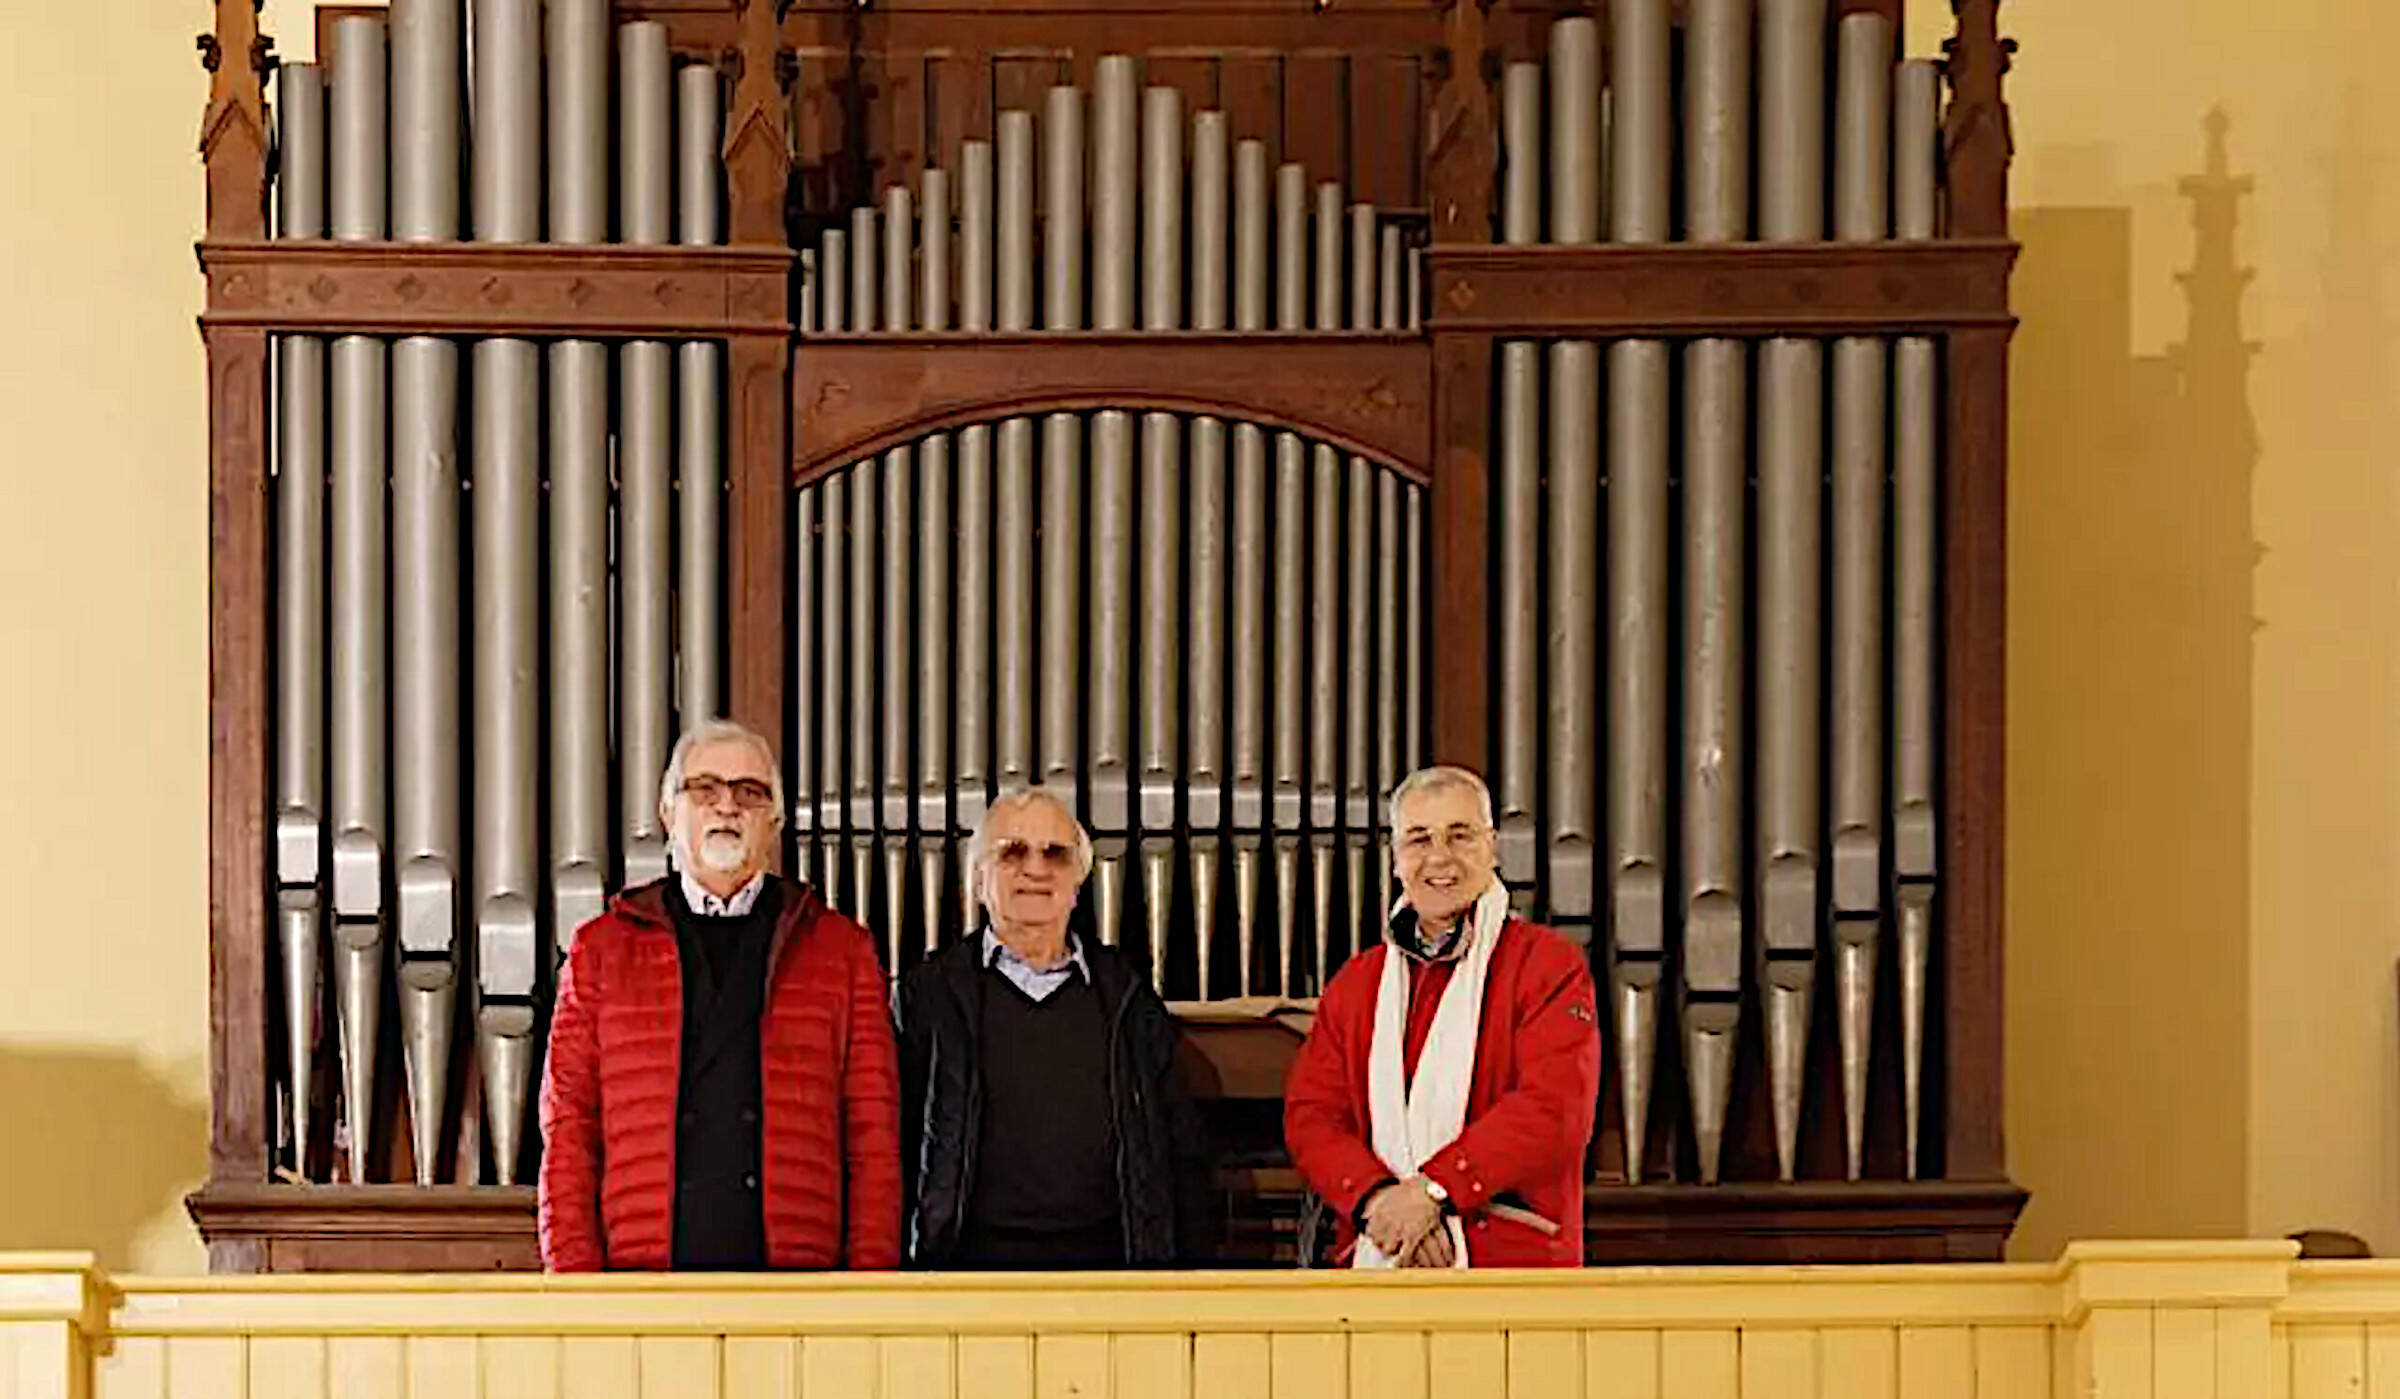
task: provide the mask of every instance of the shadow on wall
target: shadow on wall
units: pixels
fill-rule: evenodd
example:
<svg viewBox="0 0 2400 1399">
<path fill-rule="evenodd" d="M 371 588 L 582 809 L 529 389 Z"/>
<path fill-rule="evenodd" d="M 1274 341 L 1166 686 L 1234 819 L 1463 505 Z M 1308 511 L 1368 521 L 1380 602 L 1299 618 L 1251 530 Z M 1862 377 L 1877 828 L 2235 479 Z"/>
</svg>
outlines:
<svg viewBox="0 0 2400 1399">
<path fill-rule="evenodd" d="M 0 1123 L 7 1124 L 10 1148 L 0 1152 L 0 1249 L 66 1249 L 94 1252 L 103 1268 L 129 1271 L 137 1266 L 135 1251 L 139 1233 L 165 1211 L 181 1212 L 180 1197 L 205 1171 L 209 1105 L 181 1092 L 140 1059 L 129 1053 L 0 1045 Z"/>
<path fill-rule="evenodd" d="M 2255 435 L 2234 243 L 2244 185 L 2226 172 L 2226 122 L 2215 114 L 2194 136 L 2200 171 L 2180 182 L 2191 230 L 2182 267 L 2134 267 L 2133 209 L 2106 204 L 2019 209 L 2014 222 L 2023 250 L 2014 290 L 2023 323 L 2014 349 L 2012 399 L 2008 1026 L 2012 1166 L 2034 1198 L 2013 1246 L 2018 1257 L 2051 1257 L 2065 1239 L 2098 1233 L 2175 1237 L 2239 1234 L 2244 1226 L 2246 983 L 2249 902 Z M 2133 353 L 2135 279 L 2177 277 L 2185 298 L 2184 334 L 2160 356 Z M 2039 153 L 2055 165 L 2095 158 L 2087 149 Z"/>
</svg>

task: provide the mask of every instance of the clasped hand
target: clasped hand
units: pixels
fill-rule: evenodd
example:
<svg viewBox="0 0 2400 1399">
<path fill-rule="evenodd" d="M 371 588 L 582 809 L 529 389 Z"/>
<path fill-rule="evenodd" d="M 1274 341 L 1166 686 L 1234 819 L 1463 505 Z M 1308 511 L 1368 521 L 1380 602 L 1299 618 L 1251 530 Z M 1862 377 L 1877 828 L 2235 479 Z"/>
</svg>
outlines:
<svg viewBox="0 0 2400 1399">
<path fill-rule="evenodd" d="M 1381 1188 L 1366 1204 L 1363 1217 L 1365 1235 L 1383 1253 L 1405 1267 L 1447 1268 L 1455 1263 L 1454 1248 L 1441 1205 L 1427 1191 L 1420 1179 L 1413 1178 Z"/>
</svg>

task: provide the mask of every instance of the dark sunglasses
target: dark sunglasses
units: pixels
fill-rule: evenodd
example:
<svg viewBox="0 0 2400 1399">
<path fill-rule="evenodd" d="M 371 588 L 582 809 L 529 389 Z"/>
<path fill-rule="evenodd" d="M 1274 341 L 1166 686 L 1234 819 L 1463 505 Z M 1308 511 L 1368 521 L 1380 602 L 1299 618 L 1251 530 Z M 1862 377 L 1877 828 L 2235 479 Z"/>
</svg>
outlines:
<svg viewBox="0 0 2400 1399">
<path fill-rule="evenodd" d="M 742 778 L 729 782 L 713 776 L 702 776 L 686 780 L 680 788 L 683 794 L 704 807 L 719 805 L 729 791 L 736 805 L 743 810 L 757 810 L 769 806 L 774 798 L 769 783 L 756 779 Z"/>
<path fill-rule="evenodd" d="M 1017 869 L 1036 857 L 1043 864 L 1054 869 L 1072 869 L 1076 860 L 1076 846 L 1061 842 L 1051 842 L 1037 845 L 1022 839 L 1007 839 L 998 843 L 993 852 L 998 864 Z"/>
</svg>

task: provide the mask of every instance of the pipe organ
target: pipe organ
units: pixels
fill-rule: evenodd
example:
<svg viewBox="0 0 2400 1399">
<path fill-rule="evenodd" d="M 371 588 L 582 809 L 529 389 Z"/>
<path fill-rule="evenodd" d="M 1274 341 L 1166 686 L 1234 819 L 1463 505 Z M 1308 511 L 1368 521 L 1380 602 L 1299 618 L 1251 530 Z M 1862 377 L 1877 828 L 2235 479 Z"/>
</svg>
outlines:
<svg viewBox="0 0 2400 1399">
<path fill-rule="evenodd" d="M 530 1260 L 531 1101 L 556 960 L 610 893 L 667 871 L 656 795 L 674 733 L 726 713 L 775 736 L 787 765 L 787 868 L 870 929 L 894 973 L 977 924 L 964 840 L 999 791 L 1037 781 L 1067 793 L 1097 841 L 1084 933 L 1128 948 L 1192 1023 L 1201 1079 L 1222 1089 L 1227 1209 L 1256 1255 L 1290 1254 L 1297 1189 L 1226 1025 L 1308 997 L 1378 930 L 1393 897 L 1385 795 L 1416 765 L 1463 761 L 1490 777 L 1511 898 L 1590 948 L 1607 1047 L 1590 1242 L 1594 1259 L 1994 1257 L 2019 1205 L 1999 1148 L 2000 534 L 2008 261 L 1997 0 L 1964 0 L 1946 66 L 1900 52 L 1901 0 L 1610 0 L 1571 5 L 993 9 L 712 0 L 416 0 L 318 9 L 318 61 L 277 65 L 244 0 L 217 0 L 208 126 L 212 501 L 214 1168 L 192 1205 L 220 1268 L 521 1266 Z"/>
</svg>

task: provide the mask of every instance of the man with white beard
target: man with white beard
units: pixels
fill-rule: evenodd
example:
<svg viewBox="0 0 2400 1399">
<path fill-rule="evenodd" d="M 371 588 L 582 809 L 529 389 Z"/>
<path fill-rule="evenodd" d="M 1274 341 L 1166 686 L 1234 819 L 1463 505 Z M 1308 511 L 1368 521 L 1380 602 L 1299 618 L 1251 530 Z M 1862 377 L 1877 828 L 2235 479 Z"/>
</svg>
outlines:
<svg viewBox="0 0 2400 1399">
<path fill-rule="evenodd" d="M 578 933 L 559 982 L 540 1106 L 545 1145 L 539 1188 L 540 1246 L 550 1271 L 889 1268 L 899 1265 L 900 1189 L 897 1064 L 882 972 L 868 933 L 825 905 L 813 888 L 768 872 L 784 817 L 780 769 L 765 739 L 736 723 L 704 721 L 677 742 L 661 785 L 660 811 L 675 868 L 667 878 L 625 891 Z"/>
</svg>

